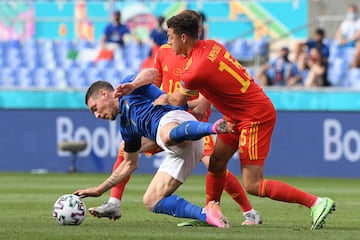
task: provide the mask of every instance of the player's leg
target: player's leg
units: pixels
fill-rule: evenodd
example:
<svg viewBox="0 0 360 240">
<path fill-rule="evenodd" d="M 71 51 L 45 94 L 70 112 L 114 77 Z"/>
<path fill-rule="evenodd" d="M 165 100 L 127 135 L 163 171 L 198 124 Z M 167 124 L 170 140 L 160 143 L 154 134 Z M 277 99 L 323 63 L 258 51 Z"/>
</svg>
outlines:
<svg viewBox="0 0 360 240">
<path fill-rule="evenodd" d="M 182 111 L 173 111 L 169 113 L 168 112 L 167 117 L 177 117 L 166 129 L 162 130 L 162 136 L 163 140 L 166 145 L 174 145 L 182 142 L 186 140 L 196 140 L 200 139 L 205 136 L 213 134 L 222 133 L 227 133 L 232 131 L 232 125 L 223 119 L 218 119 L 215 123 L 201 122 L 198 121 L 194 118 L 186 118 L 189 120 L 183 121 L 181 119 L 182 116 L 192 115 L 186 112 Z"/>
<path fill-rule="evenodd" d="M 146 207 L 156 213 L 162 213 L 177 217 L 197 219 L 218 227 L 228 227 L 227 222 L 220 209 L 219 205 L 213 202 L 209 203 L 204 209 L 187 201 L 179 196 L 171 195 L 185 180 L 192 172 L 198 163 L 203 153 L 203 140 L 189 141 L 180 145 L 166 146 L 162 137 L 167 135 L 160 133 L 171 124 L 171 118 L 163 117 L 159 124 L 159 130 L 157 134 L 157 144 L 167 152 L 167 156 L 161 164 L 154 178 L 150 184 L 144 196 L 144 203 Z M 186 114 L 179 120 L 183 121 L 194 117 L 191 115 Z"/>
<path fill-rule="evenodd" d="M 210 158 L 208 169 L 208 172 L 206 178 L 206 202 L 213 201 L 220 202 L 221 196 L 225 186 L 227 173 L 227 164 L 230 159 L 237 150 L 237 145 L 238 134 L 236 132 L 230 134 L 218 135 L 215 143 L 214 150 Z M 228 139 L 234 139 L 234 145 L 229 144 L 223 140 L 224 137 Z"/>
<path fill-rule="evenodd" d="M 89 208 L 90 214 L 98 218 L 105 217 L 116 220 L 120 218 L 122 214 L 121 207 L 121 202 L 124 191 L 127 184 L 130 178 L 129 177 L 123 181 L 112 188 L 110 194 L 109 200 L 101 205 L 97 207 Z M 156 143 L 145 138 L 143 138 L 141 147 L 140 152 L 144 152 L 153 150 L 156 152 L 148 152 L 152 155 L 160 151 Z M 123 141 L 120 145 L 118 154 L 117 159 L 114 163 L 112 171 L 116 169 L 124 159 L 124 146 Z"/>
<path fill-rule="evenodd" d="M 241 167 L 244 186 L 248 193 L 262 197 L 267 197 L 276 200 L 291 203 L 297 203 L 312 209 L 313 223 L 312 229 L 322 228 L 327 215 L 335 209 L 335 205 L 334 201 L 328 198 L 322 198 L 303 191 L 280 181 L 267 179 L 263 179 L 264 162 L 269 150 L 272 131 L 274 124 L 273 120 L 262 123 L 258 122 L 254 122 L 244 126 L 242 135 L 246 140 L 240 146 L 244 152 L 241 156 Z"/>
<path fill-rule="evenodd" d="M 128 182 L 130 178 L 129 176 L 128 178 L 112 188 L 110 194 L 109 200 L 103 204 L 97 207 L 89 208 L 89 210 L 90 214 L 98 218 L 105 217 L 116 220 L 120 218 L 122 213 L 121 214 L 121 209 L 120 207 L 123 194 L 125 187 Z M 117 168 L 124 159 L 124 148 L 123 143 L 121 143 L 117 158 L 113 166 L 113 171 Z"/>
<path fill-rule="evenodd" d="M 246 193 L 237 178 L 233 173 L 228 170 L 226 176 L 226 180 L 224 189 L 235 202 L 239 205 L 242 210 L 245 219 L 241 225 L 249 225 L 258 224 L 262 223 L 259 213 L 255 210 L 253 208 L 250 202 L 247 197 Z M 212 154 L 214 147 L 214 140 L 213 136 L 204 136 L 204 155 L 201 161 L 206 166 L 204 167 L 208 168 L 211 154 Z M 178 226 L 199 226 L 199 221 L 190 221 L 179 223 Z"/>
<path fill-rule="evenodd" d="M 243 215 L 245 219 L 242 224 L 243 225 L 248 225 L 261 224 L 262 222 L 260 215 L 252 206 L 243 187 L 241 185 L 238 179 L 231 171 L 227 170 L 226 178 L 225 183 L 224 189 L 228 194 L 240 207 L 242 209 Z M 202 161 L 207 168 L 208 168 L 210 159 L 210 156 L 203 156 Z"/>
</svg>

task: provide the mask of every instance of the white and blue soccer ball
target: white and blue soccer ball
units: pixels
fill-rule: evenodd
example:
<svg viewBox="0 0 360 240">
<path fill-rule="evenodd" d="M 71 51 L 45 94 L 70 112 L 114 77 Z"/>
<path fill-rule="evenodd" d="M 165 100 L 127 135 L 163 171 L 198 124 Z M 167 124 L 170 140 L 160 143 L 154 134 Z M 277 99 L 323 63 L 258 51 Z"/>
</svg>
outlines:
<svg viewBox="0 0 360 240">
<path fill-rule="evenodd" d="M 55 203 L 53 207 L 53 216 L 58 224 L 63 225 L 80 225 L 83 221 L 85 219 L 86 211 L 86 207 L 84 201 L 78 196 L 71 194 L 67 194 L 58 198 Z"/>
</svg>

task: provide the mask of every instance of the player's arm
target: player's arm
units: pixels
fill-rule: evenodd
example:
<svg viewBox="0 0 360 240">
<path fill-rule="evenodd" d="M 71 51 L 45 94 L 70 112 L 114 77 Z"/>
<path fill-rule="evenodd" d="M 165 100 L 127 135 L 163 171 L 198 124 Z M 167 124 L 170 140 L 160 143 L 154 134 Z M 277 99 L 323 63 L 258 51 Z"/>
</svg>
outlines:
<svg viewBox="0 0 360 240">
<path fill-rule="evenodd" d="M 140 71 L 132 82 L 131 82 L 118 85 L 115 90 L 113 95 L 117 98 L 122 96 L 127 95 L 134 91 L 136 89 L 143 86 L 157 82 L 160 75 L 158 70 L 154 68 L 148 68 Z"/>
<path fill-rule="evenodd" d="M 116 185 L 121 182 L 126 178 L 130 176 L 132 172 L 134 172 L 137 168 L 138 161 L 138 157 L 139 153 L 137 152 L 124 152 L 124 161 L 119 164 L 119 165 L 106 180 L 98 186 L 96 187 L 80 190 L 75 191 L 74 194 L 83 197 L 87 197 L 89 196 L 96 197 L 100 196 L 105 192 L 109 190 Z"/>
<path fill-rule="evenodd" d="M 170 95 L 168 94 L 163 94 L 156 99 L 153 104 L 154 105 L 164 105 L 168 104 L 176 106 L 184 106 L 189 100 L 191 96 L 192 95 L 187 94 L 180 90 L 177 90 Z"/>
<path fill-rule="evenodd" d="M 199 98 L 189 101 L 188 102 L 189 109 L 190 109 L 192 114 L 200 121 L 207 117 L 208 113 L 208 110 L 210 106 L 210 102 L 203 96 L 200 94 L 199 93 Z"/>
</svg>

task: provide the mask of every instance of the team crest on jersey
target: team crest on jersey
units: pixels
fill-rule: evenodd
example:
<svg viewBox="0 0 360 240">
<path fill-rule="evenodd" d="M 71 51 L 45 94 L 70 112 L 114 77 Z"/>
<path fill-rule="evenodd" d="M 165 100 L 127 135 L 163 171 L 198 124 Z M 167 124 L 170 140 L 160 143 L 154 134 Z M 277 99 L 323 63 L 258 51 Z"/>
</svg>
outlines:
<svg viewBox="0 0 360 240">
<path fill-rule="evenodd" d="M 180 76 L 182 72 L 181 68 L 174 68 L 173 73 L 175 76 Z"/>
</svg>

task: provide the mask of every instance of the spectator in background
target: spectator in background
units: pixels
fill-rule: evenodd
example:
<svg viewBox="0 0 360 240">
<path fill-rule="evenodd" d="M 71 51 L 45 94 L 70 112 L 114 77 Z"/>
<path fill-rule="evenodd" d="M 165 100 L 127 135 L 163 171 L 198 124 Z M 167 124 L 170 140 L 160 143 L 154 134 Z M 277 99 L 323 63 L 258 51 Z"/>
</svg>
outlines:
<svg viewBox="0 0 360 240">
<path fill-rule="evenodd" d="M 301 81 L 301 76 L 295 63 L 291 62 L 289 59 L 289 50 L 287 47 L 283 47 L 280 49 L 280 53 L 278 57 L 265 64 L 261 66 L 256 78 L 260 81 L 261 85 L 266 86 L 293 86 L 297 84 Z"/>
<path fill-rule="evenodd" d="M 317 28 L 314 33 L 313 37 L 305 42 L 301 42 L 297 43 L 295 50 L 295 60 L 297 64 L 298 69 L 301 71 L 305 70 L 306 66 L 306 59 L 308 58 L 310 51 L 312 48 L 316 48 L 320 49 L 323 57 L 326 62 L 330 54 L 329 46 L 328 46 L 324 43 L 325 35 L 325 31 L 321 28 Z"/>
<path fill-rule="evenodd" d="M 202 40 L 207 39 L 208 32 L 208 28 L 207 23 L 206 24 L 207 19 L 206 15 L 202 12 L 199 12 L 199 13 L 201 16 L 201 21 L 200 26 L 199 26 L 201 30 L 200 33 L 199 40 Z"/>
<path fill-rule="evenodd" d="M 337 30 L 336 35 L 336 39 L 339 46 L 346 47 L 355 47 L 357 41 L 358 42 L 360 38 L 360 20 L 358 16 L 358 12 L 357 7 L 355 4 L 350 4 L 348 7 L 347 11 L 346 18 L 341 24 Z"/>
<path fill-rule="evenodd" d="M 150 39 L 152 40 L 153 44 L 159 47 L 160 46 L 167 43 L 167 31 L 165 27 L 164 26 L 165 19 L 163 16 L 159 16 L 157 19 L 157 25 L 150 33 Z"/>
<path fill-rule="evenodd" d="M 161 45 L 166 44 L 167 42 L 167 31 L 165 27 L 164 26 L 165 19 L 162 15 L 157 18 L 157 26 L 153 29 L 151 31 L 149 37 L 151 41 L 151 49 L 150 49 L 148 57 L 144 60 L 140 67 L 140 69 L 150 68 L 153 66 L 153 62 L 156 54 Z"/>
<path fill-rule="evenodd" d="M 304 86 L 308 88 L 312 87 L 316 87 L 327 86 L 327 66 L 326 59 L 323 57 L 321 49 L 316 47 L 314 47 L 310 49 L 308 60 L 306 62 L 306 68 L 308 71 L 306 78 L 304 80 Z"/>
<path fill-rule="evenodd" d="M 360 68 L 360 41 L 356 46 L 356 47 L 353 59 L 351 66 L 353 68 Z"/>
<path fill-rule="evenodd" d="M 121 23 L 121 12 L 119 11 L 115 11 L 112 15 L 112 22 L 107 25 L 104 30 L 103 37 L 102 35 L 101 42 L 102 48 L 113 49 L 119 48 L 123 48 L 125 44 L 127 36 L 131 33 L 127 26 Z"/>
</svg>

